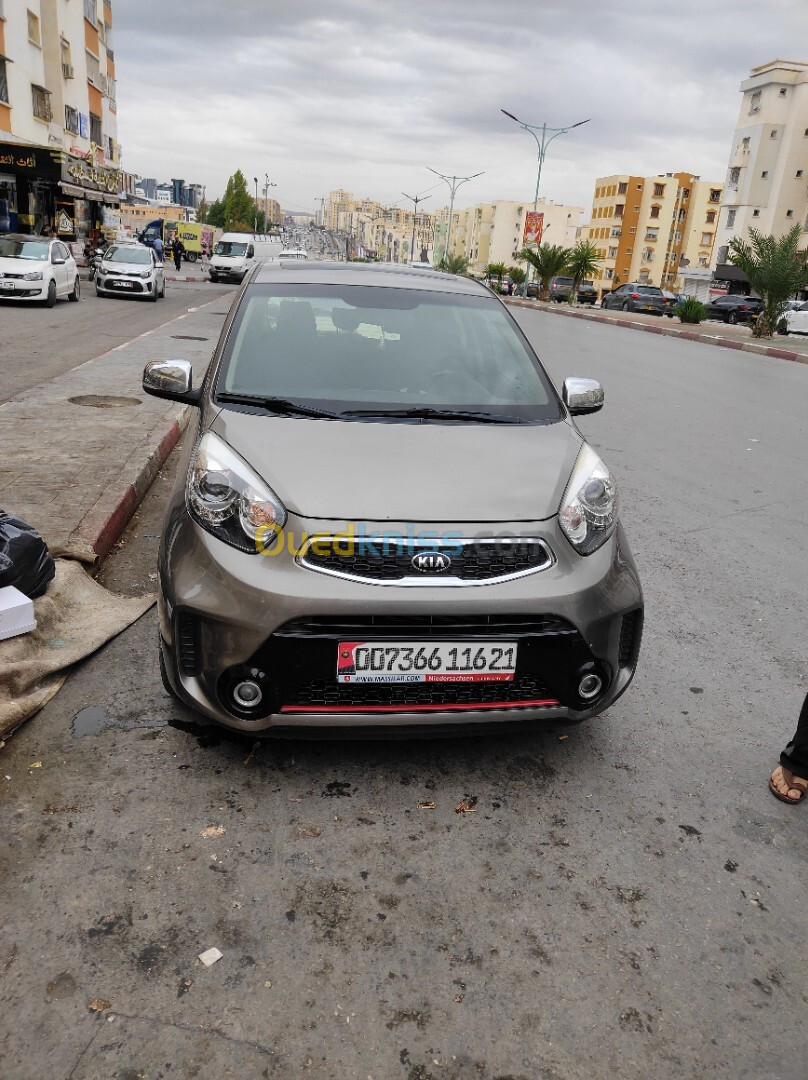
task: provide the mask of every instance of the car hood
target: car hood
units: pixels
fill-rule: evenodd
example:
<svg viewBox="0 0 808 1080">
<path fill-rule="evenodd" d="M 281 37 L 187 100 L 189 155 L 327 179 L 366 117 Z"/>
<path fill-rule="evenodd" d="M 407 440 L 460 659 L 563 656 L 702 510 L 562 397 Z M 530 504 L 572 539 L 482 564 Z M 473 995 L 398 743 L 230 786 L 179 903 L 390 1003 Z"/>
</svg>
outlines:
<svg viewBox="0 0 808 1080">
<path fill-rule="evenodd" d="M 140 273 L 151 268 L 150 263 L 130 263 L 123 261 L 117 260 L 113 262 L 102 261 L 102 268 L 107 273 Z"/>
<path fill-rule="evenodd" d="M 563 421 L 539 425 L 512 425 L 352 422 L 256 415 L 223 408 L 216 416 L 209 428 L 222 438 L 268 483 L 290 511 L 305 517 L 373 521 L 459 521 L 471 522 L 544 520 L 556 514 L 583 439 L 572 425 Z"/>
<path fill-rule="evenodd" d="M 0 273 L 7 274 L 24 274 L 30 272 L 42 272 L 49 264 L 49 260 L 35 260 L 16 258 L 0 257 Z"/>
</svg>

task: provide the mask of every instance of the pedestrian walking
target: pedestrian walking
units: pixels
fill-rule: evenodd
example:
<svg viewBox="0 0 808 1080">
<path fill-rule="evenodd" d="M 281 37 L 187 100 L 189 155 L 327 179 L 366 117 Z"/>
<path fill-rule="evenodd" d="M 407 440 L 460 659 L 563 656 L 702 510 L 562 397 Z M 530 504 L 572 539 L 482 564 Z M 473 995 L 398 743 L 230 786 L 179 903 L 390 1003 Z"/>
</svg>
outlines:
<svg viewBox="0 0 808 1080">
<path fill-rule="evenodd" d="M 171 252 L 173 256 L 175 267 L 177 271 L 181 270 L 182 257 L 185 253 L 185 249 L 183 244 L 178 235 L 175 235 L 171 245 Z"/>
<path fill-rule="evenodd" d="M 209 268 L 209 256 L 206 243 L 202 240 L 201 245 L 201 261 L 203 273 L 207 273 Z"/>
<path fill-rule="evenodd" d="M 798 721 L 797 729 L 794 736 L 780 756 L 780 763 L 769 778 L 769 788 L 774 796 L 784 802 L 794 804 L 802 802 L 808 792 L 808 694 L 803 704 Z"/>
<path fill-rule="evenodd" d="M 163 263 L 163 243 L 161 238 L 158 234 L 154 239 L 151 246 L 153 247 L 159 261 Z"/>
</svg>

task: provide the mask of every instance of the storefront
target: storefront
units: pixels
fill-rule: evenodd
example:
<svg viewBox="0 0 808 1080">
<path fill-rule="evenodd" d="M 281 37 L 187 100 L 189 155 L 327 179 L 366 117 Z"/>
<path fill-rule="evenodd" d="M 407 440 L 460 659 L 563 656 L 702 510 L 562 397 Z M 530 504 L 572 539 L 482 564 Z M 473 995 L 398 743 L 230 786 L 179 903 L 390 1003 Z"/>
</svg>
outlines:
<svg viewBox="0 0 808 1080">
<path fill-rule="evenodd" d="M 99 164 L 94 146 L 85 157 L 79 157 L 62 150 L 30 145 L 0 142 L 0 232 L 41 233 L 46 226 L 66 241 L 82 244 L 88 240 L 95 241 L 103 231 L 115 233 L 120 221 L 118 210 L 130 178 L 120 170 Z"/>
</svg>

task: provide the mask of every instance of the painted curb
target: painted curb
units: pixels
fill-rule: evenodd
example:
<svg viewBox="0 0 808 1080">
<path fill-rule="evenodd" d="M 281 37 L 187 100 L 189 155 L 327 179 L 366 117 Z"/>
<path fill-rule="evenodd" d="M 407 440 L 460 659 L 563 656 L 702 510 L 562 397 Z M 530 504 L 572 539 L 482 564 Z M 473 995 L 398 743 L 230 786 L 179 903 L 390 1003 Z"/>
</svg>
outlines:
<svg viewBox="0 0 808 1080">
<path fill-rule="evenodd" d="M 716 337 L 699 331 L 681 330 L 677 328 L 618 319 L 612 316 L 565 309 L 564 305 L 549 303 L 537 303 L 521 298 L 503 297 L 503 301 L 510 305 L 553 314 L 564 317 L 581 319 L 599 324 L 605 324 L 632 330 L 676 338 L 790 361 L 802 364 L 808 364 L 808 354 L 796 352 L 775 346 L 758 345 L 754 342 L 737 339 Z"/>
<path fill-rule="evenodd" d="M 189 406 L 183 406 L 177 415 L 163 417 L 131 455 L 134 461 L 127 478 L 126 472 L 104 490 L 71 535 L 64 553 L 91 564 L 96 564 L 104 559 L 130 520 L 160 469 L 179 440 L 189 421 L 191 410 Z"/>
</svg>

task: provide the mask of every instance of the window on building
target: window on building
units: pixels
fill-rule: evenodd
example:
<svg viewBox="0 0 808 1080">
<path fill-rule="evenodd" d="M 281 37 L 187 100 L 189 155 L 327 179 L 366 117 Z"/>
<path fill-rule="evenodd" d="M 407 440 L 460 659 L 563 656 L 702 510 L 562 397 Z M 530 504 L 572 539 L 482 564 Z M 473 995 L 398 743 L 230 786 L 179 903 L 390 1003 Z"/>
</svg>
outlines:
<svg viewBox="0 0 808 1080">
<path fill-rule="evenodd" d="M 610 246 L 608 249 L 608 258 L 616 258 L 618 250 L 617 246 Z"/>
<path fill-rule="evenodd" d="M 703 232 L 700 241 L 702 245 L 711 245 L 713 238 L 713 234 L 709 232 Z"/>
<path fill-rule="evenodd" d="M 624 204 L 616 204 L 614 211 L 614 216 L 620 218 L 623 216 L 624 210 Z"/>
<path fill-rule="evenodd" d="M 45 88 L 32 84 L 32 97 L 33 115 L 41 120 L 49 122 L 52 120 L 52 113 L 50 101 L 50 92 Z"/>
<path fill-rule="evenodd" d="M 748 150 L 750 145 L 750 137 L 742 137 L 741 148 L 743 150 Z"/>
<path fill-rule="evenodd" d="M 632 254 L 633 252 L 633 248 L 629 247 L 627 247 L 626 250 L 626 254 Z"/>
<path fill-rule="evenodd" d="M 783 97 L 787 96 L 787 89 L 786 87 L 782 87 L 779 91 L 779 96 Z"/>
<path fill-rule="evenodd" d="M 660 215 L 660 210 L 661 208 L 657 205 L 651 207 L 649 216 L 653 219 L 658 219 Z"/>
<path fill-rule="evenodd" d="M 675 241 L 676 243 L 680 243 L 682 239 L 682 233 L 678 231 L 674 234 L 675 236 Z"/>
<path fill-rule="evenodd" d="M 710 192 L 709 201 L 714 203 L 718 203 L 721 201 L 721 197 L 722 193 L 721 189 L 711 189 Z"/>
<path fill-rule="evenodd" d="M 682 197 L 683 201 L 687 201 L 689 198 L 690 193 L 690 189 L 686 188 L 682 189 Z"/>
<path fill-rule="evenodd" d="M 752 115 L 758 112 L 760 108 L 761 91 L 754 91 L 750 98 L 750 103 L 749 114 Z"/>
<path fill-rule="evenodd" d="M 96 0 L 84 0 L 84 17 L 94 26 L 96 25 L 97 17 Z"/>
<path fill-rule="evenodd" d="M 100 66 L 98 58 L 87 50 L 86 54 L 87 76 L 88 81 L 95 86 L 100 88 L 101 83 L 100 74 Z"/>
<path fill-rule="evenodd" d="M 634 213 L 639 213 L 639 206 L 637 205 L 636 204 L 633 208 Z"/>
<path fill-rule="evenodd" d="M 715 222 L 716 216 L 716 211 L 708 211 L 706 215 L 706 222 L 711 224 Z"/>
<path fill-rule="evenodd" d="M 795 177 L 800 179 L 803 175 L 803 171 L 804 170 L 800 169 L 796 171 Z"/>
<path fill-rule="evenodd" d="M 78 110 L 66 104 L 65 109 L 65 130 L 74 134 L 79 134 L 79 117 Z"/>
<path fill-rule="evenodd" d="M 28 9 L 27 14 L 28 40 L 35 45 L 41 47 L 40 24 L 38 16 Z"/>
<path fill-rule="evenodd" d="M 622 231 L 620 227 L 616 227 L 611 229 L 611 234 L 610 234 L 612 238 L 618 238 L 622 235 Z"/>
<path fill-rule="evenodd" d="M 614 269 L 606 266 L 603 271 L 603 275 L 606 280 L 612 280 L 614 275 Z"/>
<path fill-rule="evenodd" d="M 655 256 L 654 253 L 654 249 L 647 248 L 642 250 L 641 256 L 642 260 L 646 262 L 653 261 Z"/>
<path fill-rule="evenodd" d="M 71 79 L 74 77 L 70 44 L 67 39 L 62 38 L 60 42 L 62 74 L 65 79 Z"/>
<path fill-rule="evenodd" d="M 788 209 L 786 212 L 786 217 L 789 218 L 793 217 L 794 212 L 793 209 Z"/>
<path fill-rule="evenodd" d="M 0 101 L 9 104 L 9 97 L 7 76 L 7 72 L 6 68 L 7 62 L 4 58 L 0 58 Z"/>
<path fill-rule="evenodd" d="M 761 174 L 761 178 L 764 179 L 768 178 L 768 170 L 764 170 Z"/>
<path fill-rule="evenodd" d="M 776 139 L 778 135 L 778 131 L 779 130 L 775 129 L 771 131 L 770 135 L 770 139 Z"/>
<path fill-rule="evenodd" d="M 103 146 L 102 125 L 102 118 L 90 112 L 90 140 L 99 146 Z"/>
<path fill-rule="evenodd" d="M 752 214 L 752 216 L 756 218 L 760 216 L 760 210 L 758 209 L 753 209 Z"/>
<path fill-rule="evenodd" d="M 648 228 L 647 227 L 645 235 L 645 241 L 656 241 L 658 238 L 658 229 Z"/>
<path fill-rule="evenodd" d="M 636 227 L 630 227 L 629 231 L 631 235 L 632 234 L 636 234 Z"/>
<path fill-rule="evenodd" d="M 628 185 L 626 182 L 620 182 L 618 185 L 618 194 L 626 194 Z"/>
<path fill-rule="evenodd" d="M 653 193 L 655 197 L 660 197 L 664 196 L 665 184 L 655 183 Z"/>
<path fill-rule="evenodd" d="M 637 190 L 641 191 L 643 190 L 643 186 L 641 182 L 640 184 L 637 185 Z"/>
</svg>

